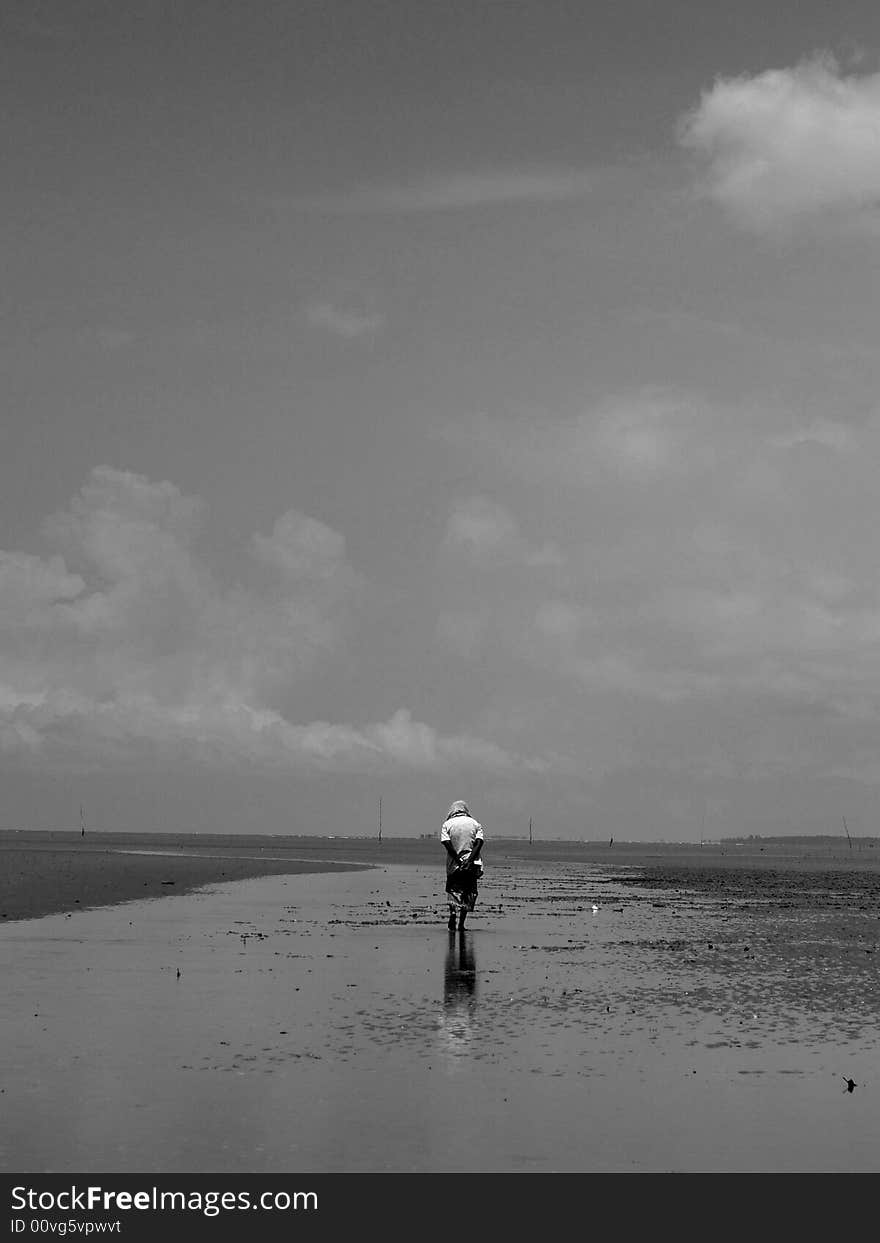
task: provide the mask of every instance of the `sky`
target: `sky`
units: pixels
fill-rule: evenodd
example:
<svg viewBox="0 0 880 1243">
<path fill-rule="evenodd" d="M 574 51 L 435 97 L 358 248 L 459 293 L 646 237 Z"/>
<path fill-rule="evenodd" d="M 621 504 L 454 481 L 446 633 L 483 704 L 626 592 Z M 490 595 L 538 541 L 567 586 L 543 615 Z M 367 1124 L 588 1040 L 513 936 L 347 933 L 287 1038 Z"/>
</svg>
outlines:
<svg viewBox="0 0 880 1243">
<path fill-rule="evenodd" d="M 0 7 L 0 256 L 0 828 L 74 828 L 142 831 L 375 834 L 381 796 L 384 837 L 434 834 L 457 797 L 495 834 L 563 838 L 693 841 L 750 834 L 880 833 L 880 14 L 868 0 L 707 5 L 701 0 L 616 0 L 615 4 L 220 0 L 4 0 Z"/>
</svg>

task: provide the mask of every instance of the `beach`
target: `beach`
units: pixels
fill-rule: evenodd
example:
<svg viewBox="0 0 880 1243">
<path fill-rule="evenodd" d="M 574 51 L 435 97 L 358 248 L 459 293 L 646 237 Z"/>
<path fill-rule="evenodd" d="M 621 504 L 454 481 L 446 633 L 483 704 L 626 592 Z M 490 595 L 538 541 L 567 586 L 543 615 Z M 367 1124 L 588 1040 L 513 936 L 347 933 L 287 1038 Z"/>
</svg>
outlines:
<svg viewBox="0 0 880 1243">
<path fill-rule="evenodd" d="M 156 834 L 145 835 L 105 834 L 83 838 L 73 833 L 30 833 L 0 832 L 0 920 L 31 919 L 49 914 L 192 891 L 204 885 L 267 875 L 296 874 L 302 872 L 345 870 L 366 865 L 318 857 L 322 852 L 311 852 L 312 857 L 294 857 L 299 852 L 244 838 L 211 838 Z"/>
<path fill-rule="evenodd" d="M 433 864 L 440 854 L 437 841 L 425 838 L 310 837 L 153 833 L 149 834 L 50 832 L 0 831 L 0 920 L 34 918 L 53 913 L 191 891 L 204 885 L 261 876 L 345 870 L 392 864 Z M 855 850 L 833 839 L 706 844 L 674 843 L 546 841 L 533 843 L 520 839 L 496 839 L 491 846 L 496 858 L 514 866 L 518 862 L 590 864 L 619 870 L 636 869 L 656 884 L 699 881 L 705 872 L 719 878 L 731 872 L 805 871 L 880 872 L 880 843 L 862 841 Z"/>
<path fill-rule="evenodd" d="M 167 853 L 119 856 L 104 866 L 103 903 L 0 923 L 0 964 L 8 981 L 2 1087 L 6 1125 L 0 1159 L 8 1170 L 403 1172 L 433 1171 L 871 1171 L 880 1138 L 880 1081 L 876 1078 L 880 949 L 875 850 L 781 849 L 763 867 L 748 853 L 697 867 L 690 859 L 696 849 L 635 848 L 596 861 L 600 846 L 541 846 L 503 842 L 487 852 L 487 876 L 465 936 L 447 934 L 438 843 L 323 839 L 202 842 L 202 887 L 184 892 L 197 878 L 190 840 L 128 842 L 122 847 Z M 71 842 L 17 845 L 69 868 Z M 139 873 L 177 883 L 120 903 Z M 230 862 L 270 873 L 230 880 Z"/>
</svg>

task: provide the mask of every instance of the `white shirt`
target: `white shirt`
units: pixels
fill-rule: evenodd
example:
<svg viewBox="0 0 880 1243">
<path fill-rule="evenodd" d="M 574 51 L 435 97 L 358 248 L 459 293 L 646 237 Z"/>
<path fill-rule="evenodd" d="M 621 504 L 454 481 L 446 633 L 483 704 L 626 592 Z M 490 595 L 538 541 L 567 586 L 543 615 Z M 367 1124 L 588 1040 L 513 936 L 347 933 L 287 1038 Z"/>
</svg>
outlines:
<svg viewBox="0 0 880 1243">
<path fill-rule="evenodd" d="M 469 815 L 455 815 L 444 822 L 441 831 L 440 838 L 441 842 L 450 842 L 456 855 L 460 856 L 462 852 L 472 850 L 477 840 L 484 841 L 482 825 Z M 447 872 L 452 871 L 456 866 L 456 861 L 447 856 Z M 477 864 L 478 870 L 482 872 L 482 861 L 478 859 Z"/>
</svg>

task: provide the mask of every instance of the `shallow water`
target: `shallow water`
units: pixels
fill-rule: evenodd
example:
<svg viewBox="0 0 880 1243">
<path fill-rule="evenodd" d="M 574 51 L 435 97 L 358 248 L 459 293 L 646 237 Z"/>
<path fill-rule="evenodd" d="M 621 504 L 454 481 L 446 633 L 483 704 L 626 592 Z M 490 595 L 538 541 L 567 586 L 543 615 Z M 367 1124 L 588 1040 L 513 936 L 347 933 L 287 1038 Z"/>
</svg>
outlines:
<svg viewBox="0 0 880 1243">
<path fill-rule="evenodd" d="M 226 885 L 187 895 L 0 926 L 0 961 L 6 986 L 2 1042 L 0 1162 L 7 1171 L 599 1171 L 875 1170 L 880 1136 L 880 1095 L 874 1069 L 878 1054 L 877 920 L 870 911 L 854 913 L 843 928 L 839 910 L 799 906 L 770 912 L 707 895 L 657 892 L 628 885 L 588 864 L 491 867 L 465 937 L 446 933 L 441 867 L 391 866 L 367 872 L 272 877 Z"/>
</svg>

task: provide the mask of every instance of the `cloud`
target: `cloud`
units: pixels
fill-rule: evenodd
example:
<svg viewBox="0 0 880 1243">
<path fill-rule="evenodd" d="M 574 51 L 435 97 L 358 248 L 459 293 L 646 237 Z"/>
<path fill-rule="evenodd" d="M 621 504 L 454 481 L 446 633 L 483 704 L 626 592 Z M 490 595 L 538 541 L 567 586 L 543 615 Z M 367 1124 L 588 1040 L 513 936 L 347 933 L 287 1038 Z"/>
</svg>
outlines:
<svg viewBox="0 0 880 1243">
<path fill-rule="evenodd" d="M 240 699 L 261 701 L 279 681 L 310 670 L 341 639 L 356 589 L 356 575 L 346 561 L 340 535 L 294 511 L 280 518 L 271 536 L 254 538 L 254 554 L 266 572 L 259 591 L 220 585 L 196 553 L 196 541 L 207 512 L 198 498 L 184 496 L 171 482 L 155 483 L 135 474 L 99 466 L 67 510 L 48 519 L 44 533 L 59 552 L 46 560 L 23 553 L 1 554 L 5 580 L 14 583 L 0 603 L 0 631 L 5 671 L 15 671 L 14 686 L 43 694 L 66 693 L 97 702 L 146 699 L 184 707 L 204 700 Z"/>
<path fill-rule="evenodd" d="M 758 487 L 761 479 L 776 487 L 776 468 L 792 469 L 791 450 L 811 448 L 833 460 L 836 455 L 854 452 L 864 437 L 873 442 L 872 423 L 860 427 L 837 415 L 803 416 L 770 402 L 726 402 L 699 392 L 647 387 L 633 391 L 610 394 L 567 417 L 548 418 L 545 413 L 491 414 L 482 411 L 468 417 L 442 420 L 433 430 L 436 437 L 477 463 L 498 489 L 552 489 L 557 495 L 577 491 L 586 510 L 639 517 L 666 498 L 673 506 L 689 487 L 691 505 L 716 497 L 719 481 L 727 491 Z M 474 541 L 492 539 L 510 545 L 514 535 L 504 533 L 504 522 L 516 525 L 512 516 L 493 520 L 477 506 L 472 519 Z M 555 556 L 566 556 L 556 544 Z"/>
<path fill-rule="evenodd" d="M 483 415 L 445 428 L 456 452 L 472 460 L 491 487 L 529 512 L 538 503 L 564 573 L 524 575 L 520 526 L 514 513 L 482 500 L 457 505 L 446 538 L 461 556 L 462 602 L 443 615 L 439 637 L 463 658 L 491 662 L 492 670 L 532 669 L 539 685 L 557 687 L 559 695 L 575 694 L 578 687 L 618 714 L 625 704 L 705 706 L 723 714 L 737 704 L 763 717 L 770 702 L 786 713 L 814 712 L 850 720 L 880 713 L 880 598 L 876 552 L 868 534 L 880 517 L 875 483 L 880 453 L 880 415 L 848 421 L 836 416 L 810 417 L 770 404 L 728 405 L 697 394 L 645 391 L 608 397 L 571 418 Z"/>
<path fill-rule="evenodd" d="M 306 579 L 325 582 L 345 570 L 345 544 L 344 537 L 324 524 L 295 511 L 288 511 L 277 520 L 270 536 L 254 535 L 253 550 L 258 559 L 291 580 Z"/>
<path fill-rule="evenodd" d="M 283 707 L 301 680 L 326 668 L 342 649 L 360 596 L 360 578 L 348 561 L 342 534 L 295 509 L 280 516 L 268 535 L 254 534 L 250 543 L 255 583 L 221 585 L 197 554 L 197 539 L 208 513 L 202 502 L 170 484 L 99 466 L 67 509 L 46 521 L 44 534 L 57 551 L 44 558 L 23 552 L 0 552 L 0 753 L 38 765 L 134 765 L 149 760 L 272 768 L 314 768 L 338 771 L 439 770 L 452 766 L 502 772 L 525 762 L 492 743 L 465 733 L 447 737 L 400 708 L 387 721 L 363 724 L 291 721 Z"/>
<path fill-rule="evenodd" d="M 829 418 L 819 417 L 806 426 L 798 427 L 774 437 L 772 443 L 783 448 L 814 445 L 841 453 L 850 453 L 856 448 L 857 438 L 853 429 L 842 423 Z"/>
<path fill-rule="evenodd" d="M 681 122 L 678 135 L 683 146 L 707 162 L 708 170 L 702 190 L 748 227 L 762 230 L 807 217 L 841 212 L 851 219 L 874 213 L 880 204 L 880 73 L 845 77 L 831 57 L 818 57 L 790 69 L 771 70 L 755 76 L 719 80 Z"/>
<path fill-rule="evenodd" d="M 568 580 L 567 558 L 556 541 L 535 542 L 522 533 L 519 522 L 508 508 L 482 495 L 452 502 L 436 576 L 441 585 L 455 584 L 452 590 L 443 590 L 437 602 L 435 633 L 443 648 L 469 663 L 501 654 L 521 663 L 524 650 L 533 641 L 532 624 L 553 641 L 564 641 L 578 625 L 573 608 L 555 594 Z M 536 594 L 540 601 L 537 610 L 540 619 L 534 623 Z M 525 653 L 525 664 L 533 663 L 531 652 Z"/>
<path fill-rule="evenodd" d="M 549 203 L 570 201 L 588 196 L 596 187 L 597 175 L 592 172 L 568 169 L 525 169 L 479 173 L 453 173 L 431 176 L 391 185 L 358 187 L 349 193 L 298 201 L 297 206 L 305 209 L 344 214 L 402 214 L 472 210 L 485 207 L 526 203 Z"/>
<path fill-rule="evenodd" d="M 461 551 L 474 565 L 503 564 L 515 564 L 535 568 L 561 566 L 563 559 L 558 547 L 551 542 L 539 545 L 529 542 L 521 535 L 516 521 L 509 510 L 485 497 L 474 497 L 453 504 L 448 521 L 446 535 L 446 547 Z"/>
<path fill-rule="evenodd" d="M 325 756 L 350 762 L 357 759 L 359 754 L 385 766 L 392 762 L 401 767 L 423 770 L 438 770 L 451 766 L 463 766 L 498 772 L 506 772 L 526 763 L 492 743 L 467 734 L 445 737 L 429 726 L 413 720 L 409 710 L 399 709 L 387 722 L 370 725 L 361 730 L 337 726 L 310 725 L 305 732 L 310 744 Z"/>
<path fill-rule="evenodd" d="M 310 305 L 306 312 L 309 323 L 347 340 L 354 340 L 366 336 L 375 336 L 385 328 L 385 316 L 379 313 L 338 307 L 328 302 L 321 302 Z"/>
<path fill-rule="evenodd" d="M 500 773 L 524 769 L 542 771 L 541 761 L 514 756 L 494 743 L 466 734 L 447 736 L 414 719 L 406 708 L 397 710 L 388 721 L 358 726 L 320 721 L 294 725 L 279 712 L 226 697 L 215 702 L 160 703 L 148 695 L 99 701 L 67 692 L 55 692 L 30 702 L 19 695 L 13 705 L 0 693 L 0 752 L 61 765 L 131 765 L 147 759 L 164 763 L 194 762 L 209 767 L 236 767 L 255 771 L 316 770 L 341 773 L 425 772 L 461 769 Z"/>
<path fill-rule="evenodd" d="M 661 484 L 666 477 L 707 470 L 718 453 L 718 444 L 736 438 L 735 411 L 727 411 L 701 395 L 650 387 L 632 392 L 611 395 L 567 418 L 497 415 L 480 412 L 468 419 L 444 422 L 434 431 L 440 438 L 527 482 L 595 488 L 601 491 L 626 485 L 639 488 L 653 480 Z"/>
</svg>

